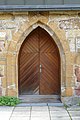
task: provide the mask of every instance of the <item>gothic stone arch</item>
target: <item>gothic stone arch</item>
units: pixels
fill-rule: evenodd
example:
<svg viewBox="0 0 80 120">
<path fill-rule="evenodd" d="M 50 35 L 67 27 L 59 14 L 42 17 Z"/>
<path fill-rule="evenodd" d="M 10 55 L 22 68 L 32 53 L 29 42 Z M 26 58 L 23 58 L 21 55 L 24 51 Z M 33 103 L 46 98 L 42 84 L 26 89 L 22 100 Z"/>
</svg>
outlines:
<svg viewBox="0 0 80 120">
<path fill-rule="evenodd" d="M 11 85 L 15 88 L 11 90 L 9 89 L 7 89 L 7 95 L 11 95 L 18 96 L 18 56 L 20 48 L 22 44 L 25 39 L 29 34 L 32 31 L 39 26 L 47 31 L 51 36 L 54 40 L 58 47 L 60 53 L 61 61 L 61 97 L 64 96 L 66 96 L 66 89 L 67 91 L 66 82 L 67 78 L 66 77 L 66 56 L 67 50 L 69 53 L 69 46 L 67 41 L 65 40 L 66 47 L 65 48 L 64 41 L 63 37 L 61 38 L 63 39 L 59 39 L 58 32 L 63 36 L 63 35 L 61 31 L 58 30 L 54 31 L 52 27 L 51 29 L 51 26 L 45 24 L 47 23 L 43 23 L 39 21 L 31 25 L 25 30 L 21 33 L 17 32 L 13 37 L 13 42 L 12 40 L 8 48 L 7 59 L 7 80 L 10 79 L 11 79 L 10 82 L 11 80 Z M 13 47 L 13 43 L 14 45 L 16 47 Z M 26 26 L 26 22 L 25 25 L 23 26 Z M 16 41 L 14 40 L 17 39 Z M 9 72 L 10 71 L 12 72 Z"/>
</svg>

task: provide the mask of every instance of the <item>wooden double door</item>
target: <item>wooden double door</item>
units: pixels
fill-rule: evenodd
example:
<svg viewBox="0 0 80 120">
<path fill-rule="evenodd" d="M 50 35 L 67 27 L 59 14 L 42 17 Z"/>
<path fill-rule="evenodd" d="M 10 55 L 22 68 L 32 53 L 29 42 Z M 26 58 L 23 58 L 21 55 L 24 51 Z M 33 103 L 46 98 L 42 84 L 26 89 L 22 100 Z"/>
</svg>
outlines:
<svg viewBox="0 0 80 120">
<path fill-rule="evenodd" d="M 51 36 L 43 29 L 39 27 L 38 27 L 30 33 L 23 43 L 20 50 L 18 62 L 19 62 L 19 94 L 22 95 L 59 95 L 60 93 L 60 57 L 58 48 Z"/>
</svg>

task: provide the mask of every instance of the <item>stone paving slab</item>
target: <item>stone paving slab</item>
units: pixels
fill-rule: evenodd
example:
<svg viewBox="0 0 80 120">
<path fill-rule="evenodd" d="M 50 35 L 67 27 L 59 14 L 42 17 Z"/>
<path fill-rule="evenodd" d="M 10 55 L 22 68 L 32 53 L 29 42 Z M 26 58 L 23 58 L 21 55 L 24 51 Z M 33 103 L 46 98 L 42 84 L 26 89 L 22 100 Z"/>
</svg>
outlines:
<svg viewBox="0 0 80 120">
<path fill-rule="evenodd" d="M 32 109 L 32 111 L 48 111 L 48 106 L 33 106 Z"/>
<path fill-rule="evenodd" d="M 52 111 L 64 111 L 66 109 L 63 107 L 59 107 L 49 106 L 49 110 Z"/>
<path fill-rule="evenodd" d="M 71 120 L 70 117 L 51 117 L 51 120 Z M 45 118 L 45 120 L 46 120 L 46 119 Z"/>
<path fill-rule="evenodd" d="M 0 106 L 0 111 L 11 111 L 15 108 L 14 107 L 2 106 Z"/>
<path fill-rule="evenodd" d="M 23 115 L 23 117 L 30 116 L 30 112 L 26 111 L 28 112 L 13 112 L 12 117 L 15 116 L 17 117 L 20 116 L 22 117 Z"/>
<path fill-rule="evenodd" d="M 67 108 L 67 110 L 72 119 L 73 120 L 80 120 L 80 106 L 73 106 L 69 108 Z"/>
<path fill-rule="evenodd" d="M 7 113 L 9 114 L 7 114 L 3 113 L 5 114 L 0 114 L 0 120 L 9 120 L 9 119 L 11 115 L 12 114 Z"/>
<path fill-rule="evenodd" d="M 72 116 L 80 116 L 80 111 L 69 111 L 69 114 Z"/>
<path fill-rule="evenodd" d="M 80 106 L 77 107 L 76 105 L 75 107 L 70 107 L 66 109 L 69 111 L 80 111 Z"/>
<path fill-rule="evenodd" d="M 7 107 L 1 106 L 0 109 L 0 120 L 9 120 L 10 117 L 14 108 L 15 107 Z"/>
<path fill-rule="evenodd" d="M 29 106 L 27 107 L 15 107 L 15 110 L 30 110 L 32 108 Z"/>
<path fill-rule="evenodd" d="M 48 117 L 49 116 L 49 112 L 45 111 L 44 112 L 40 111 L 32 111 L 31 114 L 32 117 L 37 116 L 44 117 L 44 116 Z"/>
<path fill-rule="evenodd" d="M 72 120 L 80 120 L 80 117 L 72 117 Z"/>
<path fill-rule="evenodd" d="M 10 119 L 10 115 L 9 117 L 4 117 L 0 115 L 0 120 L 9 120 Z"/>
<path fill-rule="evenodd" d="M 30 120 L 30 117 L 11 117 L 11 119 L 9 120 Z"/>
<path fill-rule="evenodd" d="M 68 111 L 50 111 L 50 115 L 53 116 L 63 116 L 68 117 L 69 116 L 67 112 Z"/>
<path fill-rule="evenodd" d="M 31 117 L 31 120 L 50 120 L 50 117 L 45 117 L 47 116 L 43 117 L 39 117 L 41 116 L 37 117 Z"/>
</svg>

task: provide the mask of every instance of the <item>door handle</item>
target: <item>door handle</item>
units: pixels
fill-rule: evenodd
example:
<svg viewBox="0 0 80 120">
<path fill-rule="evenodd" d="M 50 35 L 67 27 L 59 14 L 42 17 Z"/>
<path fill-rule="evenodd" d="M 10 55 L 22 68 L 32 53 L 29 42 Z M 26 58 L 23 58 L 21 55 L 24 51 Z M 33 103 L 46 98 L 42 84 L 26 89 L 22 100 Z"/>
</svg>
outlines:
<svg viewBox="0 0 80 120">
<path fill-rule="evenodd" d="M 40 74 L 42 71 L 42 65 L 40 63 Z"/>
</svg>

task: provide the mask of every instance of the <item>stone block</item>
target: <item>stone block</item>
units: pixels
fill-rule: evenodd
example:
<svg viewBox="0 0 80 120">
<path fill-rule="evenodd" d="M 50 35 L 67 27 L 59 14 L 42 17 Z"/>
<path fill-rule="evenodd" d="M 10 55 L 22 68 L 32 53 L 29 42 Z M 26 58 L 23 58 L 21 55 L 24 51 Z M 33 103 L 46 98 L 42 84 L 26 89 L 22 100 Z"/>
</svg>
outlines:
<svg viewBox="0 0 80 120">
<path fill-rule="evenodd" d="M 65 89 L 66 95 L 67 96 L 72 96 L 73 95 L 73 91 L 72 87 L 67 87 L 66 85 L 66 91 Z"/>
<path fill-rule="evenodd" d="M 15 91 L 11 89 L 7 89 L 7 95 L 10 96 L 17 96 L 17 91 Z"/>
</svg>

